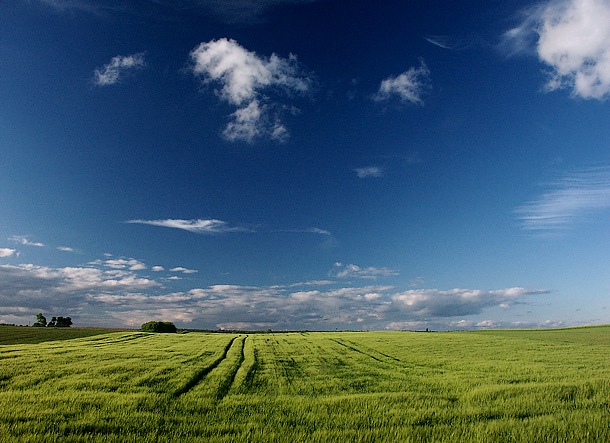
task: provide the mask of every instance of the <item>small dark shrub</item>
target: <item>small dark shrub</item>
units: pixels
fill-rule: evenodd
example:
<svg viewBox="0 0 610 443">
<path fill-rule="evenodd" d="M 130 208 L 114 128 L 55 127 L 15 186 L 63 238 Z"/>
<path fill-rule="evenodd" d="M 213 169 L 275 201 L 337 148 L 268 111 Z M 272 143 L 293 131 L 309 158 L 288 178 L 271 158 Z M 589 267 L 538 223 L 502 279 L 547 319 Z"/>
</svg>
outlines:
<svg viewBox="0 0 610 443">
<path fill-rule="evenodd" d="M 150 321 L 150 322 L 145 323 L 141 326 L 141 330 L 147 332 L 171 333 L 176 333 L 177 329 L 175 325 L 171 322 Z"/>
</svg>

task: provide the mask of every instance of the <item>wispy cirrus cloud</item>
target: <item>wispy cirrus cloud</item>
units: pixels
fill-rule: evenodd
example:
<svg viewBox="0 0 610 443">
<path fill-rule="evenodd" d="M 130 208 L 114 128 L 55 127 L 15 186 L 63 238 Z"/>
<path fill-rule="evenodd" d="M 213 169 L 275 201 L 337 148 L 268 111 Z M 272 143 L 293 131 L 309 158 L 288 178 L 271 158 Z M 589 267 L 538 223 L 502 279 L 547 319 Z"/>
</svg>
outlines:
<svg viewBox="0 0 610 443">
<path fill-rule="evenodd" d="M 394 77 L 390 76 L 382 81 L 377 92 L 372 98 L 376 101 L 386 101 L 393 97 L 398 97 L 401 102 L 409 102 L 421 105 L 423 104 L 422 96 L 430 89 L 430 71 L 422 59 L 420 66 L 411 68 L 399 75 Z"/>
<path fill-rule="evenodd" d="M 376 166 L 365 167 L 357 168 L 353 169 L 357 176 L 362 179 L 371 177 L 378 178 L 383 176 L 383 168 Z"/>
<path fill-rule="evenodd" d="M 446 35 L 429 35 L 424 37 L 424 40 L 440 48 L 448 50 L 462 50 L 466 49 L 474 43 L 469 39 L 459 39 L 452 36 Z"/>
<path fill-rule="evenodd" d="M 52 8 L 59 12 L 81 11 L 96 14 L 109 13 L 132 13 L 150 9 L 151 3 L 166 7 L 168 12 L 172 10 L 183 12 L 208 12 L 224 22 L 230 24 L 256 24 L 264 21 L 267 12 L 275 6 L 295 4 L 302 4 L 311 3 L 317 0 L 197 0 L 157 0 L 137 2 L 125 2 L 117 0 L 106 1 L 94 0 L 38 0 L 39 2 Z"/>
<path fill-rule="evenodd" d="M 31 241 L 30 236 L 24 235 L 16 235 L 9 237 L 9 240 L 22 245 L 26 246 L 41 247 L 45 247 L 46 245 L 44 243 Z"/>
<path fill-rule="evenodd" d="M 575 223 L 584 219 L 598 212 L 610 210 L 610 167 L 587 169 L 571 173 L 559 181 L 551 185 L 549 190 L 536 199 L 525 204 L 514 211 L 517 217 L 521 222 L 524 230 L 542 234 L 551 234 L 568 228 Z"/>
<path fill-rule="evenodd" d="M 345 264 L 338 262 L 334 264 L 335 265 L 330 275 L 340 278 L 351 278 L 374 279 L 381 277 L 387 277 L 399 275 L 398 271 L 384 267 L 365 267 L 365 268 L 352 264 Z"/>
<path fill-rule="evenodd" d="M 141 69 L 145 66 L 145 53 L 138 53 L 126 56 L 118 55 L 112 58 L 109 63 L 106 64 L 100 68 L 95 69 L 93 79 L 94 84 L 98 86 L 106 86 L 113 85 L 120 82 L 125 75 L 136 70 Z"/>
<path fill-rule="evenodd" d="M 199 234 L 218 234 L 236 232 L 254 233 L 259 232 L 292 233 L 309 233 L 330 236 L 332 235 L 330 231 L 315 227 L 300 229 L 267 229 L 259 227 L 231 226 L 227 222 L 216 219 L 193 219 L 189 220 L 181 219 L 171 219 L 145 220 L 137 219 L 124 222 L 130 224 L 142 224 L 183 230 Z"/>
<path fill-rule="evenodd" d="M 540 61 L 549 67 L 549 77 L 544 90 L 551 91 L 562 89 L 570 89 L 573 95 L 587 99 L 597 99 L 602 100 L 610 96 L 610 2 L 606 0 L 552 0 L 534 6 L 522 11 L 523 17 L 519 25 L 505 32 L 502 37 L 502 47 L 512 54 L 534 50 Z"/>
<path fill-rule="evenodd" d="M 286 4 L 298 4 L 311 3 L 317 0 L 259 0 L 255 1 L 247 0 L 191 0 L 191 3 L 209 11 L 224 21 L 231 24 L 242 23 L 257 23 L 263 20 L 266 12 L 270 9 L 275 6 Z"/>
<path fill-rule="evenodd" d="M 223 136 L 230 141 L 244 141 L 250 143 L 260 138 L 269 138 L 280 142 L 286 140 L 289 134 L 280 117 L 284 108 L 295 109 L 277 105 L 268 98 L 268 92 L 278 92 L 290 95 L 293 93 L 304 94 L 311 90 L 312 79 L 303 74 L 295 56 L 291 54 L 288 58 L 282 58 L 273 53 L 270 57 L 263 57 L 244 48 L 232 39 L 221 38 L 200 44 L 191 51 L 192 71 L 194 75 L 202 79 L 203 84 L 215 83 L 221 86 L 215 91 L 220 98 L 237 109 L 231 115 L 231 120 L 224 129 Z"/>
<path fill-rule="evenodd" d="M 229 226 L 225 221 L 214 219 L 193 219 L 189 220 L 181 219 L 169 219 L 145 220 L 138 219 L 124 222 L 130 224 L 141 224 L 178 229 L 200 234 L 216 234 L 230 232 L 248 232 L 249 229 L 242 227 L 235 227 Z"/>
</svg>

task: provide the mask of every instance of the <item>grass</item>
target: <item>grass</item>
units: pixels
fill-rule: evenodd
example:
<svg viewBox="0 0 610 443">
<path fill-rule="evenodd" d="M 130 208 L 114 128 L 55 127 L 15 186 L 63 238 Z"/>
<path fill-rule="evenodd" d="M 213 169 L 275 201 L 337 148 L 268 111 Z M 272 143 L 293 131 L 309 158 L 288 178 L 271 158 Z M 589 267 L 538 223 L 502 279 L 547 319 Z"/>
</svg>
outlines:
<svg viewBox="0 0 610 443">
<path fill-rule="evenodd" d="M 107 333 L 111 331 L 119 331 L 122 329 L 94 328 L 55 327 L 32 327 L 10 326 L 0 325 L 0 345 L 23 344 L 30 344 L 41 343 L 46 341 L 63 340 L 85 337 Z"/>
<path fill-rule="evenodd" d="M 577 329 L 434 333 L 374 332 L 222 334 L 192 332 L 185 334 L 152 334 L 137 332 L 113 332 L 67 340 L 0 346 L 0 440 L 6 441 L 177 442 L 325 442 L 422 441 L 610 442 L 610 326 Z"/>
</svg>

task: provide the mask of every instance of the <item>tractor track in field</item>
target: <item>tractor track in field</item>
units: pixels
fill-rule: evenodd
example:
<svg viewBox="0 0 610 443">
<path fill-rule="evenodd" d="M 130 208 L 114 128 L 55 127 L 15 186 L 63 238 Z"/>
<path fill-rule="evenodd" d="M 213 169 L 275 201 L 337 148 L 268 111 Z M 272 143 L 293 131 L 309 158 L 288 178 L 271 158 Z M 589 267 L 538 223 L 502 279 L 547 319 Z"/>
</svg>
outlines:
<svg viewBox="0 0 610 443">
<path fill-rule="evenodd" d="M 239 337 L 233 337 L 225 347 L 222 355 L 217 359 L 209 365 L 196 372 L 191 378 L 183 387 L 178 389 L 173 393 L 172 397 L 177 398 L 187 393 L 200 383 L 205 377 L 208 374 L 217 367 L 225 360 L 230 349 L 235 341 Z M 242 356 L 243 354 L 243 348 L 242 350 Z M 233 379 L 235 377 L 233 374 Z"/>
<path fill-rule="evenodd" d="M 245 359 L 244 350 L 245 344 L 248 337 L 247 335 L 241 342 L 241 346 L 240 353 L 237 364 L 231 370 L 227 377 L 224 381 L 219 387 L 216 393 L 215 397 L 216 401 L 220 401 L 227 396 L 231 388 L 234 383 L 237 373 L 241 367 Z"/>
<path fill-rule="evenodd" d="M 396 358 L 382 353 L 377 351 L 370 350 L 370 349 L 366 352 L 355 347 L 355 344 L 349 341 L 346 343 L 337 339 L 332 339 L 332 341 L 353 351 L 361 354 L 381 363 L 386 363 L 388 362 L 378 358 L 369 352 L 374 352 L 388 359 L 391 359 L 395 361 L 401 361 Z"/>
</svg>

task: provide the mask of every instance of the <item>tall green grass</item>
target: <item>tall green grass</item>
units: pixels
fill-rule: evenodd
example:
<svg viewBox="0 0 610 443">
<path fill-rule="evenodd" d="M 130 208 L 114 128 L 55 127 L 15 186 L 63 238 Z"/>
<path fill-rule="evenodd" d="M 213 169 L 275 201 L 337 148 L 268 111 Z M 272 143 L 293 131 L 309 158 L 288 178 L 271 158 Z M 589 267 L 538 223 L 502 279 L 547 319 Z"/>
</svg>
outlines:
<svg viewBox="0 0 610 443">
<path fill-rule="evenodd" d="M 0 346 L 0 441 L 68 441 L 123 442 L 131 441 L 270 442 L 476 441 L 557 442 L 569 441 L 610 442 L 610 327 L 558 330 L 504 331 L 436 333 L 375 332 L 366 333 L 178 334 L 150 334 L 138 332 L 114 332 L 86 338 L 31 344 Z"/>
<path fill-rule="evenodd" d="M 39 343 L 47 341 L 62 340 L 85 337 L 107 333 L 113 330 L 106 328 L 84 328 L 62 327 L 33 327 L 11 326 L 0 325 L 0 346 L 3 345 L 32 343 Z M 115 329 L 116 332 L 121 329 Z"/>
</svg>

